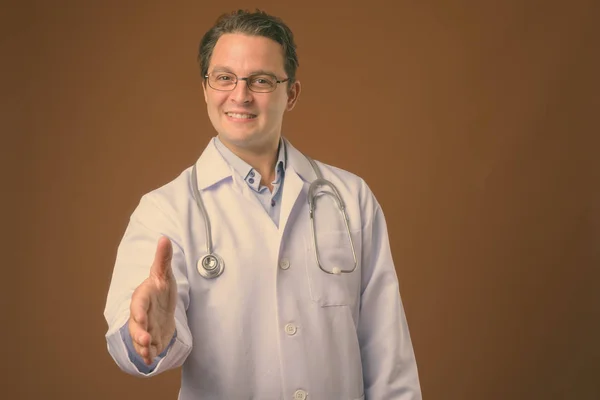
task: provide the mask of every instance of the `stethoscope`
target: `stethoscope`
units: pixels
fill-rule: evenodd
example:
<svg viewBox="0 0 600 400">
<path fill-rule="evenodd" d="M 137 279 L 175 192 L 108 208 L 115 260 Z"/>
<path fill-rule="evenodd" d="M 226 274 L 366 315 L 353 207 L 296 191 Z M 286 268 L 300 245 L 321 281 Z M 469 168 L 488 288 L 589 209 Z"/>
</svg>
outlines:
<svg viewBox="0 0 600 400">
<path fill-rule="evenodd" d="M 325 273 L 333 275 L 340 275 L 343 273 L 350 273 L 356 270 L 357 266 L 357 261 L 355 249 L 350 230 L 349 223 L 349 219 L 346 211 L 346 207 L 335 185 L 328 180 L 324 179 L 318 166 L 313 160 L 305 156 L 310 163 L 317 177 L 310 185 L 308 192 L 309 215 L 311 226 L 311 232 L 314 245 L 314 254 L 319 268 Z M 344 269 L 337 266 L 333 267 L 331 271 L 326 270 L 322 265 L 320 260 L 317 240 L 315 228 L 315 214 L 316 204 L 315 199 L 322 195 L 331 195 L 334 199 L 342 216 L 350 243 L 353 256 L 354 264 L 351 269 Z M 208 279 L 216 278 L 223 273 L 225 266 L 224 260 L 220 256 L 213 252 L 211 228 L 209 218 L 200 195 L 197 185 L 197 177 L 196 164 L 193 165 L 191 178 L 194 197 L 205 222 L 206 238 L 206 254 L 199 259 L 197 263 L 197 269 L 200 275 Z M 316 192 L 322 187 L 329 187 L 331 191 L 322 191 Z"/>
</svg>

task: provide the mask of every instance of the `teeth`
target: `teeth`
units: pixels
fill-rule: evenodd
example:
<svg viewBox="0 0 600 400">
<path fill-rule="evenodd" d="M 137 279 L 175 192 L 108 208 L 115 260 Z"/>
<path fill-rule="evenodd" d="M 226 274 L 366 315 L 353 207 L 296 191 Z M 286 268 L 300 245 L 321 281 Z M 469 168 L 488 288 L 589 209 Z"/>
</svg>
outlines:
<svg viewBox="0 0 600 400">
<path fill-rule="evenodd" d="M 255 116 L 251 114 L 230 113 L 226 113 L 228 116 L 236 118 L 249 119 L 255 118 Z"/>
</svg>

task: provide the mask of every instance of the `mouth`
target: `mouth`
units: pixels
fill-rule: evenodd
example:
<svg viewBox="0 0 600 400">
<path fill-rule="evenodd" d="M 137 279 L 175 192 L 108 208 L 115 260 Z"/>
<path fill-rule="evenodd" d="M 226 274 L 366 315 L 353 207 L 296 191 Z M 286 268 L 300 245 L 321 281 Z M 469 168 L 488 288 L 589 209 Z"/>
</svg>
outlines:
<svg viewBox="0 0 600 400">
<path fill-rule="evenodd" d="M 257 116 L 255 114 L 247 113 L 241 113 L 229 112 L 225 112 L 225 113 L 228 117 L 236 119 L 241 119 L 248 120 L 255 119 Z"/>
</svg>

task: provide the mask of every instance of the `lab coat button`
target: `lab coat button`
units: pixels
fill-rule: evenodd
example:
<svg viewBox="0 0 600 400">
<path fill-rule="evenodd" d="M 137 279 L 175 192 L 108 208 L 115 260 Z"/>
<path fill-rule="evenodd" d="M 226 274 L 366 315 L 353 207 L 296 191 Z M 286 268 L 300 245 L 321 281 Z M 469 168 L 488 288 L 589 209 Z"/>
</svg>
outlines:
<svg viewBox="0 0 600 400">
<path fill-rule="evenodd" d="M 297 390 L 294 394 L 294 400 L 305 400 L 307 399 L 307 395 L 306 391 L 302 390 Z"/>
<path fill-rule="evenodd" d="M 289 335 L 291 336 L 296 334 L 297 330 L 297 327 L 293 324 L 290 323 L 285 326 L 285 332 Z"/>
<path fill-rule="evenodd" d="M 280 262 L 280 268 L 284 270 L 287 270 L 290 266 L 290 261 L 287 259 L 282 259 Z"/>
</svg>

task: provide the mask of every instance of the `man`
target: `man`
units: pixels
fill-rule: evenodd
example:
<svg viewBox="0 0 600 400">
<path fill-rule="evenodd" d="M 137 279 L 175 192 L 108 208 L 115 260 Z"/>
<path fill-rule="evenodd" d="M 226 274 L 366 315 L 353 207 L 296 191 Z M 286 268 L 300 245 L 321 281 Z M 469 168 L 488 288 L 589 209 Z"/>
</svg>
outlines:
<svg viewBox="0 0 600 400">
<path fill-rule="evenodd" d="M 335 399 L 408 400 L 421 399 L 417 368 L 401 300 L 382 210 L 364 181 L 353 174 L 316 161 L 315 165 L 281 136 L 283 115 L 295 106 L 302 88 L 295 75 L 298 64 L 292 32 L 281 20 L 260 12 L 236 12 L 221 17 L 201 41 L 199 57 L 208 114 L 217 133 L 195 164 L 169 183 L 143 196 L 131 219 L 119 247 L 105 311 L 108 349 L 121 369 L 137 376 L 152 376 L 183 365 L 179 399 Z M 319 174 L 334 185 L 308 190 Z M 336 191 L 345 205 L 348 226 L 340 211 Z M 309 198 L 315 201 L 314 219 L 309 218 Z M 202 257 L 214 249 L 215 259 L 204 261 Z"/>
</svg>

